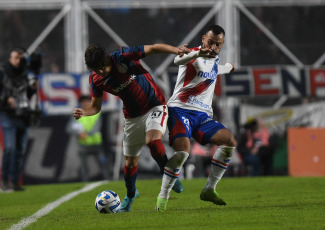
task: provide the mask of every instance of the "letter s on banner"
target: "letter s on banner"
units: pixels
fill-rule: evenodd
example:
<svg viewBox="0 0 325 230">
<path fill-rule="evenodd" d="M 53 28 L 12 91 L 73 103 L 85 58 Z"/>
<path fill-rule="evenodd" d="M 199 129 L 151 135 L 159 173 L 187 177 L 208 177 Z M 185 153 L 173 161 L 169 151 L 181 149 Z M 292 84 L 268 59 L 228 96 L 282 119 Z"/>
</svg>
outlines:
<svg viewBox="0 0 325 230">
<path fill-rule="evenodd" d="M 46 100 L 43 101 L 43 108 L 44 112 L 48 115 L 63 114 L 69 114 L 78 104 L 78 98 L 77 94 L 74 89 L 76 88 L 76 78 L 71 74 L 44 74 L 41 79 L 42 91 L 43 96 Z M 79 91 L 79 87 L 78 88 Z"/>
</svg>

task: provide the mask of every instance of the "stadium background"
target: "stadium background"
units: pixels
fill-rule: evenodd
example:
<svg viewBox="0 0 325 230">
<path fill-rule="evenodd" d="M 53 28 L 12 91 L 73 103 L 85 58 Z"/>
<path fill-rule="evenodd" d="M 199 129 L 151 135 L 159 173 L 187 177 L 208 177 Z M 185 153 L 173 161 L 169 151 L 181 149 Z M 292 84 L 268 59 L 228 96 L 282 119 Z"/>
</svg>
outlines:
<svg viewBox="0 0 325 230">
<path fill-rule="evenodd" d="M 277 139 L 273 165 L 275 175 L 283 175 L 290 174 L 290 163 L 287 133 L 295 127 L 311 127 L 320 133 L 307 134 L 315 139 L 324 138 L 325 106 L 323 101 L 325 94 L 325 0 L 305 0 L 287 1 L 269 0 L 259 1 L 255 0 L 195 1 L 180 0 L 176 1 L 126 1 L 36 0 L 2 0 L 0 4 L 0 60 L 5 61 L 11 48 L 18 45 L 26 47 L 29 53 L 40 52 L 43 58 L 43 65 L 40 76 L 39 102 L 43 112 L 40 126 L 31 128 L 28 147 L 23 168 L 23 180 L 25 184 L 77 181 L 80 163 L 77 155 L 76 140 L 67 134 L 65 128 L 80 95 L 89 92 L 88 73 L 83 62 L 83 54 L 88 42 L 99 42 L 106 45 L 107 50 L 113 50 L 123 45 L 153 44 L 158 42 L 176 45 L 187 43 L 191 46 L 197 46 L 200 42 L 202 31 L 206 25 L 218 23 L 226 29 L 226 42 L 221 55 L 222 62 L 231 61 L 236 65 L 237 73 L 221 77 L 216 92 L 215 106 L 218 110 L 218 119 L 223 123 L 236 135 L 244 123 L 252 116 L 261 115 L 265 122 Z M 118 99 L 106 94 L 103 107 L 104 126 L 103 131 L 110 175 L 114 179 L 120 179 L 121 161 L 121 104 Z M 148 66 L 167 97 L 171 95 L 177 72 L 176 66 L 172 63 L 173 57 L 168 55 L 156 55 L 144 60 L 144 64 Z M 313 150 L 304 152 L 297 161 L 310 161 L 309 168 L 317 171 L 298 171 L 295 175 L 324 175 L 325 157 L 320 142 Z M 158 170 L 145 147 L 139 170 L 147 176 L 159 176 Z M 209 149 L 199 149 L 190 161 L 196 167 L 194 176 L 202 176 L 203 155 L 208 155 Z M 94 161 L 90 161 L 92 179 L 99 179 L 99 172 Z M 169 155 L 173 152 L 165 142 Z"/>
</svg>

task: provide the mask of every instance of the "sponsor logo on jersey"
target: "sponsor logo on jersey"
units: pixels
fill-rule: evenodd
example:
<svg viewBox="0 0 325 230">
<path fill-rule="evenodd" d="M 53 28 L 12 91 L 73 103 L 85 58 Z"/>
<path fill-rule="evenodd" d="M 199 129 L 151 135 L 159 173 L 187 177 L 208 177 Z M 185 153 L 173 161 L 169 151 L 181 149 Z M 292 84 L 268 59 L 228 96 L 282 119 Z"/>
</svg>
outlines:
<svg viewBox="0 0 325 230">
<path fill-rule="evenodd" d="M 129 80 L 119 85 L 120 86 L 114 89 L 111 89 L 115 92 L 118 92 L 122 90 L 132 83 L 133 81 L 136 77 L 136 75 L 131 75 Z"/>
<path fill-rule="evenodd" d="M 198 70 L 197 76 L 200 77 L 213 80 L 217 79 L 217 74 L 214 70 L 211 72 L 205 72 L 200 70 L 199 72 Z"/>
<path fill-rule="evenodd" d="M 210 106 L 195 98 L 195 96 L 190 96 L 188 100 L 188 103 L 193 105 L 201 107 L 206 109 L 210 109 Z"/>
</svg>

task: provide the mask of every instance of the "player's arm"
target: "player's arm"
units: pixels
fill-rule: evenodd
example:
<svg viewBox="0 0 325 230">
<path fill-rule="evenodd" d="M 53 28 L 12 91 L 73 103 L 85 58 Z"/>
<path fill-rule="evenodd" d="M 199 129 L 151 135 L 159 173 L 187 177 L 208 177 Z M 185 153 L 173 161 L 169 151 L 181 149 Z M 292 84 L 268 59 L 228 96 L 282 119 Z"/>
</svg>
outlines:
<svg viewBox="0 0 325 230">
<path fill-rule="evenodd" d="M 190 52 L 190 49 L 187 48 L 187 44 L 185 44 L 179 47 L 175 47 L 167 44 L 154 44 L 152 45 L 145 45 L 144 48 L 145 55 L 148 56 L 154 54 L 165 53 L 169 53 L 176 54 L 182 56 L 185 54 Z"/>
<path fill-rule="evenodd" d="M 200 48 L 199 50 L 193 51 L 187 54 L 182 55 L 182 56 L 179 55 L 175 57 L 174 62 L 175 64 L 180 65 L 185 65 L 191 61 L 199 57 L 214 58 L 217 56 L 215 54 L 211 54 L 209 53 L 213 51 L 212 50 L 207 48 Z"/>
<path fill-rule="evenodd" d="M 230 63 L 226 63 L 225 65 L 218 65 L 218 73 L 217 73 L 218 75 L 222 74 L 226 74 L 231 73 L 235 71 L 235 69 L 234 65 Z"/>
<path fill-rule="evenodd" d="M 75 108 L 73 112 L 73 115 L 75 119 L 78 119 L 84 116 L 91 116 L 96 114 L 99 112 L 100 112 L 102 104 L 102 97 L 92 97 L 91 104 L 90 102 L 89 106 L 84 109 L 80 108 Z"/>
</svg>

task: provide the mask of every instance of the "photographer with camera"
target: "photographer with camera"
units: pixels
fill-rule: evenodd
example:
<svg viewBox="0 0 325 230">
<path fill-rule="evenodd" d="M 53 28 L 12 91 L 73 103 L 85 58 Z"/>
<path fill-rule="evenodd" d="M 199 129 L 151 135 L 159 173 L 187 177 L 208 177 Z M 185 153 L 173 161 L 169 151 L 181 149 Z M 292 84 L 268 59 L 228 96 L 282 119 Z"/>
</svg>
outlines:
<svg viewBox="0 0 325 230">
<path fill-rule="evenodd" d="M 31 110 L 29 104 L 31 98 L 37 91 L 38 84 L 37 75 L 32 75 L 35 77 L 28 77 L 28 68 L 26 51 L 22 48 L 14 48 L 10 53 L 10 57 L 6 63 L 0 64 L 0 112 L 1 126 L 3 130 L 4 138 L 4 147 L 1 171 L 1 192 L 20 191 L 24 190 L 19 184 L 19 177 L 21 172 L 23 156 L 27 143 L 28 128 L 31 122 Z"/>
</svg>

